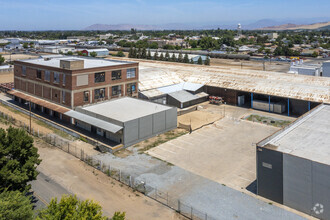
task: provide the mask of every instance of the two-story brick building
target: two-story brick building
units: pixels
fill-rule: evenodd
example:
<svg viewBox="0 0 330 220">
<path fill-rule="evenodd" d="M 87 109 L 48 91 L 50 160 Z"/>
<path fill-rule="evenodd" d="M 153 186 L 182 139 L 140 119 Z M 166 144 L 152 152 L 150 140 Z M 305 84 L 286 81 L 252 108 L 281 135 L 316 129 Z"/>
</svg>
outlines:
<svg viewBox="0 0 330 220">
<path fill-rule="evenodd" d="M 62 119 L 63 113 L 78 106 L 81 106 L 123 96 L 128 96 L 137 97 L 138 89 L 138 63 L 112 60 L 61 56 L 46 56 L 38 59 L 20 60 L 14 62 L 14 84 L 15 90 L 11 91 L 17 101 L 25 102 L 28 101 L 32 103 L 34 108 L 41 111 Z"/>
</svg>

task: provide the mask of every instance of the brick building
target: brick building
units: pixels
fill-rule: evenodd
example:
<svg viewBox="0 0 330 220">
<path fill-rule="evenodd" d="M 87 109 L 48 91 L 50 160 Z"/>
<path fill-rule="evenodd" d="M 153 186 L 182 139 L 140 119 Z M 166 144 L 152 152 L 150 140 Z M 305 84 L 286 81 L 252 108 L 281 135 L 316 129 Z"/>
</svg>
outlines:
<svg viewBox="0 0 330 220">
<path fill-rule="evenodd" d="M 138 63 L 112 60 L 63 56 L 46 56 L 38 59 L 20 60 L 14 61 L 14 85 L 15 89 L 10 92 L 16 100 L 23 103 L 30 101 L 34 109 L 44 112 L 58 118 L 66 119 L 63 114 L 67 111 L 76 107 L 123 96 L 128 96 L 137 97 L 138 91 Z"/>
</svg>

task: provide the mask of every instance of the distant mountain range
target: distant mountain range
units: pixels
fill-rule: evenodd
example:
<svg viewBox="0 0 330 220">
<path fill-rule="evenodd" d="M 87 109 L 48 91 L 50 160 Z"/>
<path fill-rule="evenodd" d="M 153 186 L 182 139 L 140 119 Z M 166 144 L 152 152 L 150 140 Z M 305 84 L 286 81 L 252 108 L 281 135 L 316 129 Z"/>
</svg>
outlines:
<svg viewBox="0 0 330 220">
<path fill-rule="evenodd" d="M 259 28 L 261 30 L 302 30 L 300 29 L 309 30 L 322 29 L 326 27 L 330 26 L 330 22 L 318 22 L 320 23 L 316 23 L 304 25 L 290 24 L 291 23 L 279 25 L 278 26 L 274 26 Z"/>
<path fill-rule="evenodd" d="M 83 29 L 86 30 L 99 30 L 103 31 L 112 30 L 129 30 L 132 28 L 139 30 L 188 30 L 215 29 L 219 28 L 224 29 L 236 29 L 238 24 L 209 24 L 211 25 L 205 24 L 193 24 L 173 23 L 168 24 L 158 25 L 131 24 L 94 24 Z M 321 22 L 310 24 L 303 24 L 307 19 L 295 21 L 287 21 L 289 20 L 278 21 L 270 19 L 264 19 L 248 24 L 241 23 L 242 29 L 247 30 L 287 30 L 310 29 L 318 29 L 326 27 L 330 25 L 330 22 Z"/>
</svg>

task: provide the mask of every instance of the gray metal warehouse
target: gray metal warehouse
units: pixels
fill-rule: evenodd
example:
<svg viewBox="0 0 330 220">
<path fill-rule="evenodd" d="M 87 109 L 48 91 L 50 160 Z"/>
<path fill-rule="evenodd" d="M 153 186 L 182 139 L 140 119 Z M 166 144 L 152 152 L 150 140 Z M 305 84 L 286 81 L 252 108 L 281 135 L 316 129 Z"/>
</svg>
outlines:
<svg viewBox="0 0 330 220">
<path fill-rule="evenodd" d="M 146 139 L 159 134 L 177 128 L 177 110 L 176 108 L 128 97 L 125 97 L 83 107 L 78 107 L 74 110 L 66 112 L 65 115 L 75 119 L 75 124 L 76 126 L 89 131 L 93 133 L 104 137 L 118 144 L 122 144 L 127 147 Z"/>
<path fill-rule="evenodd" d="M 257 191 L 259 195 L 306 213 L 322 219 L 330 219 L 330 105 L 322 104 L 315 108 L 298 119 L 288 127 L 276 133 L 257 144 Z"/>
</svg>

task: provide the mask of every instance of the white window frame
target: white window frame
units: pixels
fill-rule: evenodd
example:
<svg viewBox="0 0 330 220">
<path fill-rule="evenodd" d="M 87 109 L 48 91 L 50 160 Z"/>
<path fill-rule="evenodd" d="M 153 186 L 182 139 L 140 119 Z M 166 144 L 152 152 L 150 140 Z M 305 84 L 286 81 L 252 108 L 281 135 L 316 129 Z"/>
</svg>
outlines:
<svg viewBox="0 0 330 220">
<path fill-rule="evenodd" d="M 131 69 L 127 69 L 127 79 L 131 78 L 135 78 L 136 76 L 136 68 L 129 68 Z"/>
<path fill-rule="evenodd" d="M 48 82 L 50 82 L 50 71 L 46 70 L 45 72 L 45 76 L 44 80 Z"/>
<path fill-rule="evenodd" d="M 65 103 L 66 93 L 63 89 L 62 92 L 62 103 Z"/>
<path fill-rule="evenodd" d="M 26 76 L 26 66 L 22 66 L 22 75 Z"/>
<path fill-rule="evenodd" d="M 57 84 L 59 84 L 60 80 L 60 73 L 58 72 L 54 72 L 54 81 L 53 82 Z M 56 76 L 58 77 L 55 77 Z"/>
</svg>

